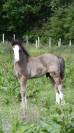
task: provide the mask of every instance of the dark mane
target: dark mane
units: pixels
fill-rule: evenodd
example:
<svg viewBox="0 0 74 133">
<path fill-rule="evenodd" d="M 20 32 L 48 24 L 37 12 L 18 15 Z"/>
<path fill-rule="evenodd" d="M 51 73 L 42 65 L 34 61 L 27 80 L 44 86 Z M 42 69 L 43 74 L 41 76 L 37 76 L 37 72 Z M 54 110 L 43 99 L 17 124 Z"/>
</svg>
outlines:
<svg viewBox="0 0 74 133">
<path fill-rule="evenodd" d="M 12 47 L 16 45 L 16 44 L 21 47 L 22 51 L 23 49 L 23 53 L 25 53 L 29 58 L 30 55 L 29 54 L 20 41 L 16 40 L 14 42 L 13 40 L 11 44 L 12 46 Z"/>
</svg>

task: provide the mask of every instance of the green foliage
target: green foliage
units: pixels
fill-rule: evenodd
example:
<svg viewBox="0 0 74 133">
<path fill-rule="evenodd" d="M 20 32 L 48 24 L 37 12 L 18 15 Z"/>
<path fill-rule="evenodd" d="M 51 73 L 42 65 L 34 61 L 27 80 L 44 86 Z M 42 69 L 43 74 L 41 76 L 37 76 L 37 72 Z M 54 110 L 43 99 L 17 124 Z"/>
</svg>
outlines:
<svg viewBox="0 0 74 133">
<path fill-rule="evenodd" d="M 61 37 L 63 42 L 68 42 L 66 41 L 70 39 L 74 40 L 74 25 L 73 21 L 74 17 L 74 4 L 73 0 L 33 0 L 23 0 L 19 1 L 15 0 L 2 0 L 4 1 L 0 1 L 0 38 L 1 40 L 1 35 L 3 32 L 6 33 L 6 39 L 10 38 L 14 32 L 15 34 L 16 32 L 16 37 L 22 37 L 25 41 L 25 35 L 29 35 L 30 37 L 30 39 L 28 39 L 32 42 L 35 42 L 35 39 L 39 36 L 41 37 L 42 43 L 45 42 L 47 42 L 50 35 L 53 39 L 54 37 L 54 42 L 60 37 Z"/>
</svg>

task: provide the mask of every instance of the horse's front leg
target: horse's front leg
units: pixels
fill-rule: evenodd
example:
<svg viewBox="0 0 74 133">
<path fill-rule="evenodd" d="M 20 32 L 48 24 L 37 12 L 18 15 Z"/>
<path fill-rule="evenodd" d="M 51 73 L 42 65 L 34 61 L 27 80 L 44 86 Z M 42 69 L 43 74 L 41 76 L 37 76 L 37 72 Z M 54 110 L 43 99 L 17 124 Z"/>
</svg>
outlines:
<svg viewBox="0 0 74 133">
<path fill-rule="evenodd" d="M 22 75 L 19 80 L 20 82 L 20 88 L 21 100 L 21 105 L 23 108 L 27 108 L 27 104 L 26 91 L 26 81 L 27 81 L 26 77 Z"/>
</svg>

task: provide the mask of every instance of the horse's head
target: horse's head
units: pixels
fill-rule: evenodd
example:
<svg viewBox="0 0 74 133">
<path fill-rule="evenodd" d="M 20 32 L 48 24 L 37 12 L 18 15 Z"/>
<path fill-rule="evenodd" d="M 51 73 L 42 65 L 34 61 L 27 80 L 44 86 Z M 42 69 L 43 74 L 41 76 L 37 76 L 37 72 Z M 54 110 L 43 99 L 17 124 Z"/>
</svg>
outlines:
<svg viewBox="0 0 74 133">
<path fill-rule="evenodd" d="M 13 41 L 11 42 L 13 43 L 11 43 L 14 54 L 14 58 L 15 62 L 18 62 L 20 60 L 20 56 L 23 56 L 26 55 L 26 57 L 29 57 L 29 55 L 25 48 L 23 46 L 21 42 L 17 40 Z M 23 58 L 24 57 L 22 57 L 22 58 Z"/>
<path fill-rule="evenodd" d="M 12 41 L 12 43 L 11 43 L 14 55 L 14 59 L 16 63 L 17 62 L 20 60 L 20 56 L 21 44 L 18 40 L 14 40 L 16 41 Z"/>
</svg>

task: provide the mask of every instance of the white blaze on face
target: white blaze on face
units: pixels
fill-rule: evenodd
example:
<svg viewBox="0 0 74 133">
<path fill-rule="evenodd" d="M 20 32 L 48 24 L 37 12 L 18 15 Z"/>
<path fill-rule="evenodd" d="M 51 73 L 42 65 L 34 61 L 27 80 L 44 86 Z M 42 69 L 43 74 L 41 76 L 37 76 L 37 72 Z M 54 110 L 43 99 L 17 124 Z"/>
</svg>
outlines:
<svg viewBox="0 0 74 133">
<path fill-rule="evenodd" d="M 18 45 L 15 45 L 14 47 L 13 45 L 14 57 L 15 62 L 18 62 L 20 60 L 19 53 L 19 49 L 20 49 Z"/>
</svg>

